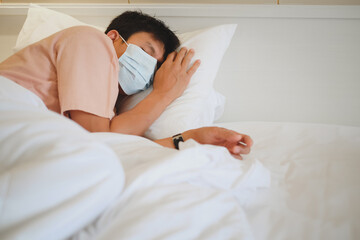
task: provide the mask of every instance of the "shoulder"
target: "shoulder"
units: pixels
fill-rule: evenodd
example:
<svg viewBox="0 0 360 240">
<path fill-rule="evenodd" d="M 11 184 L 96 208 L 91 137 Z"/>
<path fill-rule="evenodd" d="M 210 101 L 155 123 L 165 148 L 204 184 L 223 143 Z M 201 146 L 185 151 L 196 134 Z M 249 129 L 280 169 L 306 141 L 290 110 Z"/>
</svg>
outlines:
<svg viewBox="0 0 360 240">
<path fill-rule="evenodd" d="M 93 27 L 89 26 L 76 26 L 65 29 L 59 32 L 57 37 L 55 37 L 55 48 L 59 53 L 63 51 L 77 53 L 83 52 L 87 55 L 94 53 L 94 54 L 102 55 L 107 58 L 117 56 L 111 40 L 105 33 Z"/>
<path fill-rule="evenodd" d="M 101 39 L 107 40 L 108 38 L 106 34 L 98 29 L 94 27 L 88 26 L 76 26 L 68 28 L 67 28 L 59 32 L 59 35 L 64 38 L 84 38 L 95 37 Z"/>
<path fill-rule="evenodd" d="M 70 27 L 63 30 L 62 31 L 69 33 L 78 33 L 100 35 L 105 35 L 104 32 L 103 32 L 96 28 L 91 26 L 72 26 L 74 27 Z"/>
</svg>

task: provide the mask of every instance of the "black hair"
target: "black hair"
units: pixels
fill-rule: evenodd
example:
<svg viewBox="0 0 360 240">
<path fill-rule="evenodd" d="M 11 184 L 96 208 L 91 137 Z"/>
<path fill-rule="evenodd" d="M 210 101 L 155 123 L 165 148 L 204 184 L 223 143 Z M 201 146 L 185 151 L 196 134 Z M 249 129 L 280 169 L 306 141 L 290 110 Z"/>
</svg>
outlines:
<svg viewBox="0 0 360 240">
<path fill-rule="evenodd" d="M 110 30 L 115 30 L 127 41 L 129 37 L 135 33 L 140 32 L 146 32 L 152 34 L 155 39 L 163 43 L 165 48 L 164 59 L 165 60 L 168 54 L 174 51 L 179 47 L 180 43 L 178 38 L 173 31 L 170 30 L 169 27 L 164 24 L 164 22 L 149 15 L 145 14 L 140 11 L 126 11 L 112 20 L 112 21 L 105 31 L 106 35 Z"/>
</svg>

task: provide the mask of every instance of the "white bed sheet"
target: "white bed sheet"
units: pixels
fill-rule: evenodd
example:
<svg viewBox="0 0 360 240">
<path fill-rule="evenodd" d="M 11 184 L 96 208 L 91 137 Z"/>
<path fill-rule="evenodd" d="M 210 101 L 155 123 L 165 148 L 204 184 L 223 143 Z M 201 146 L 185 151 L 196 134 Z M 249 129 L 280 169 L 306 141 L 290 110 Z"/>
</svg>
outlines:
<svg viewBox="0 0 360 240">
<path fill-rule="evenodd" d="M 220 124 L 221 126 L 248 133 L 253 137 L 255 144 L 250 155 L 245 158 L 251 159 L 257 157 L 261 162 L 271 173 L 271 188 L 259 192 L 249 201 L 245 208 L 245 213 L 256 239 L 360 239 L 360 151 L 360 128 L 347 126 L 315 124 L 285 123 L 273 123 L 250 122 L 246 123 L 232 123 Z"/>
</svg>

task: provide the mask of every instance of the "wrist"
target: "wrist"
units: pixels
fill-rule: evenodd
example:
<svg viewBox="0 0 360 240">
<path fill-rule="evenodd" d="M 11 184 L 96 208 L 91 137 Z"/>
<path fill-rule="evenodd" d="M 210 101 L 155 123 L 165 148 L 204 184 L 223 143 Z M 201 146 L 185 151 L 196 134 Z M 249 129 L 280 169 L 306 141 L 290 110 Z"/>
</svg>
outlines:
<svg viewBox="0 0 360 240">
<path fill-rule="evenodd" d="M 164 103 L 168 106 L 171 102 L 175 100 L 176 99 L 169 95 L 168 93 L 157 90 L 154 89 L 154 90 L 150 93 Z"/>
<path fill-rule="evenodd" d="M 183 140 L 186 141 L 189 139 L 192 139 L 196 141 L 196 129 L 190 129 L 192 130 L 188 130 L 182 133 Z"/>
</svg>

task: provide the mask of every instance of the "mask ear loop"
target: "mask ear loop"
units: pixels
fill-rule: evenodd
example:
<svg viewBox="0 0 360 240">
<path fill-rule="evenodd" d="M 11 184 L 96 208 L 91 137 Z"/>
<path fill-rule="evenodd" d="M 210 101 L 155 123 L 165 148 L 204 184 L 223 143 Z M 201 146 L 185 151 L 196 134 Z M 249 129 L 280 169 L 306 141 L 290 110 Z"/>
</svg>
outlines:
<svg viewBox="0 0 360 240">
<path fill-rule="evenodd" d="M 120 37 L 127 46 L 129 46 L 129 45 L 119 33 L 119 35 Z"/>
</svg>

